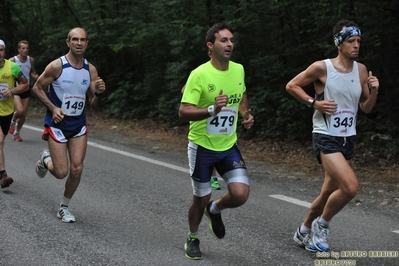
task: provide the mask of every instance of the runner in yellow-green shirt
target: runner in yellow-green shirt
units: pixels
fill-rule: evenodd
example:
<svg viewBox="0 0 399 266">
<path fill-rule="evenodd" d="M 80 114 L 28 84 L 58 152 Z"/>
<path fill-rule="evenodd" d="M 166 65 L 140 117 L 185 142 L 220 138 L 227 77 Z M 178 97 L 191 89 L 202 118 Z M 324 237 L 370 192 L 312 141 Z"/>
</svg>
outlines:
<svg viewBox="0 0 399 266">
<path fill-rule="evenodd" d="M 5 59 L 5 52 L 6 46 L 4 41 L 0 39 L 0 124 L 1 128 L 0 133 L 0 149 L 0 185 L 2 189 L 9 186 L 13 183 L 13 179 L 9 177 L 5 169 L 5 162 L 3 149 L 4 147 L 4 141 L 8 133 L 14 111 L 14 99 L 13 94 L 20 93 L 27 91 L 29 89 L 28 85 L 28 81 L 17 64 L 9 60 Z M 18 86 L 14 85 L 18 82 Z"/>
<path fill-rule="evenodd" d="M 243 66 L 230 60 L 234 45 L 234 39 L 231 26 L 224 22 L 216 24 L 209 29 L 206 36 L 206 44 L 209 51 L 210 61 L 203 64 L 192 71 L 186 83 L 179 110 L 179 117 L 184 120 L 190 121 L 188 152 L 189 165 L 193 191 L 193 199 L 188 211 L 189 231 L 185 245 L 186 257 L 193 259 L 202 259 L 202 253 L 199 248 L 198 229 L 204 212 L 209 219 L 211 232 L 219 239 L 223 238 L 225 234 L 225 228 L 221 216 L 222 209 L 239 207 L 247 201 L 249 194 L 249 180 L 245 163 L 236 144 L 237 138 L 236 130 L 239 114 L 243 119 L 242 123 L 246 129 L 251 128 L 254 122 L 247 98 L 245 83 L 245 74 Z M 212 171 L 214 167 L 227 184 L 228 190 L 221 198 L 215 201 L 210 201 L 212 191 L 210 182 Z"/>
<path fill-rule="evenodd" d="M 221 188 L 220 184 L 218 180 L 218 177 L 217 172 L 215 167 L 214 167 L 211 174 L 211 188 L 214 190 L 221 190 Z M 186 86 L 184 85 L 182 89 L 181 90 L 182 94 L 184 91 Z"/>
</svg>

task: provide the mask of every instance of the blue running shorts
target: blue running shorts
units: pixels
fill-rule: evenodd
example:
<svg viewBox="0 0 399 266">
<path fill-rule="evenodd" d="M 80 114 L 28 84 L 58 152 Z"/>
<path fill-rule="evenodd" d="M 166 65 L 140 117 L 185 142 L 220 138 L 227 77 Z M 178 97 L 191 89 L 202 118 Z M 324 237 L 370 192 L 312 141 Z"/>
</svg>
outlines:
<svg viewBox="0 0 399 266">
<path fill-rule="evenodd" d="M 195 196 L 202 197 L 211 193 L 211 184 L 210 180 L 211 178 L 213 167 L 215 167 L 220 176 L 229 184 L 235 182 L 243 183 L 249 185 L 249 180 L 245 163 L 236 144 L 226 151 L 212 151 L 204 148 L 190 141 L 188 142 L 188 154 L 190 173 L 192 180 L 193 193 Z"/>
</svg>

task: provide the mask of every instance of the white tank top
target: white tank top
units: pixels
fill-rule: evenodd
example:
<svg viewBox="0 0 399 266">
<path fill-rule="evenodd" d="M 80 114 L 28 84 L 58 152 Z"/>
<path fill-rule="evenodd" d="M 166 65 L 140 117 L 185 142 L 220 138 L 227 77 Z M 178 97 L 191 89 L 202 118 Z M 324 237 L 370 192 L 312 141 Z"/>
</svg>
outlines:
<svg viewBox="0 0 399 266">
<path fill-rule="evenodd" d="M 348 136 L 356 135 L 356 117 L 360 98 L 362 91 L 358 67 L 358 63 L 354 60 L 352 72 L 348 73 L 339 73 L 334 67 L 330 59 L 326 59 L 325 62 L 327 70 L 327 77 L 323 93 L 316 95 L 316 100 L 327 100 L 334 99 L 338 105 L 338 109 L 336 113 L 332 115 L 326 115 L 315 109 L 313 116 L 313 133 L 319 133 L 328 135 L 345 137 Z"/>
<path fill-rule="evenodd" d="M 27 56 L 27 60 L 25 62 L 21 62 L 18 57 L 19 56 L 14 56 L 15 63 L 19 66 L 21 70 L 24 75 L 28 80 L 28 85 L 29 83 L 30 79 L 31 63 L 30 58 L 31 57 Z"/>
</svg>

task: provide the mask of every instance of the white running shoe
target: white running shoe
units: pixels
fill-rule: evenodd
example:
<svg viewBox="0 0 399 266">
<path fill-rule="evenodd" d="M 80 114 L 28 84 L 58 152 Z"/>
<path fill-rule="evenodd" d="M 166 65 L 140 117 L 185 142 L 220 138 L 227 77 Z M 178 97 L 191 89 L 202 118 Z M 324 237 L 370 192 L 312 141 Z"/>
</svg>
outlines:
<svg viewBox="0 0 399 266">
<path fill-rule="evenodd" d="M 305 246 L 305 249 L 310 252 L 317 252 L 318 250 L 314 244 L 312 238 L 311 233 L 310 233 L 306 235 L 303 242 Z"/>
<path fill-rule="evenodd" d="M 307 250 L 311 252 L 317 252 L 318 250 L 314 245 L 312 240 L 311 233 L 310 232 L 306 234 L 300 233 L 300 229 L 298 228 L 295 233 L 293 239 L 296 243 L 303 247 Z"/>
<path fill-rule="evenodd" d="M 329 251 L 329 247 L 328 240 L 330 232 L 329 228 L 327 227 L 322 226 L 318 221 L 319 218 L 316 218 L 312 223 L 312 239 L 315 246 L 319 251 L 327 252 Z"/>
<path fill-rule="evenodd" d="M 57 216 L 58 218 L 62 219 L 63 222 L 68 223 L 74 223 L 76 221 L 74 216 L 72 215 L 67 206 L 61 206 L 58 211 Z"/>
<path fill-rule="evenodd" d="M 45 166 L 44 160 L 45 158 L 50 157 L 50 153 L 48 149 L 46 148 L 45 148 L 41 151 L 40 155 L 40 159 L 39 160 L 36 164 L 35 169 L 37 175 L 41 178 L 43 178 L 46 174 L 48 170 L 46 164 Z"/>
</svg>

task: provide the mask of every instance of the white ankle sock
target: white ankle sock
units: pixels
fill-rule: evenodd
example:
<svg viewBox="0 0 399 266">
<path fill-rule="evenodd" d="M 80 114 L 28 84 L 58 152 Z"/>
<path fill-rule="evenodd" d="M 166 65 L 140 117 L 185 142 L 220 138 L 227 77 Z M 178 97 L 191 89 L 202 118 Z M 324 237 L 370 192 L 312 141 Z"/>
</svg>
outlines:
<svg viewBox="0 0 399 266">
<path fill-rule="evenodd" d="M 60 204 L 60 206 L 63 205 L 67 207 L 69 206 L 69 201 L 71 200 L 65 197 L 64 195 L 63 198 Z"/>
<path fill-rule="evenodd" d="M 324 220 L 320 215 L 320 218 L 318 220 L 319 224 L 325 227 L 329 227 L 329 221 Z"/>
<path fill-rule="evenodd" d="M 310 233 L 311 229 L 306 226 L 302 223 L 301 227 L 300 225 L 300 230 L 299 230 L 301 234 L 306 234 Z"/>
<path fill-rule="evenodd" d="M 210 207 L 210 212 L 216 214 L 220 213 L 220 211 L 217 207 L 215 203 L 215 201 L 213 201 Z"/>
</svg>

